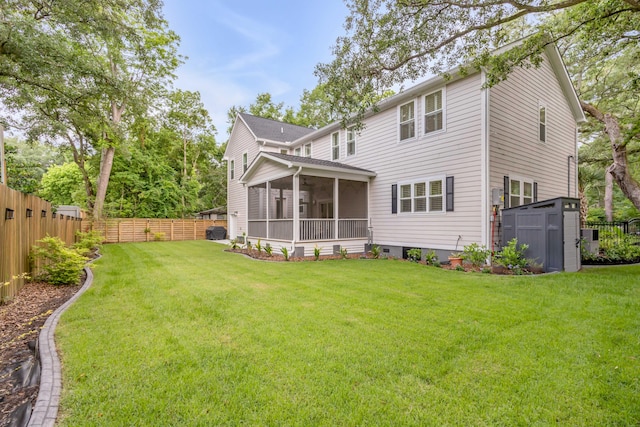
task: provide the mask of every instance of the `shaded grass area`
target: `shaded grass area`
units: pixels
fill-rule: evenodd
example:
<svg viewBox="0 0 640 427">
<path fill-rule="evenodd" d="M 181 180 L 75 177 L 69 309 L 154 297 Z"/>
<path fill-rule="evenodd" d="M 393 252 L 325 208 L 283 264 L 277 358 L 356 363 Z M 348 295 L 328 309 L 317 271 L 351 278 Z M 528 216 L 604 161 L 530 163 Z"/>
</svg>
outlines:
<svg viewBox="0 0 640 427">
<path fill-rule="evenodd" d="M 57 331 L 57 341 L 62 354 L 64 370 L 61 425 L 305 425 L 637 425 L 640 421 L 640 266 L 591 269 L 580 273 L 522 277 L 459 273 L 393 260 L 344 260 L 298 263 L 273 263 L 257 261 L 223 251 L 223 245 L 202 241 L 106 245 L 103 258 L 96 263 L 94 285 L 63 317 Z"/>
</svg>

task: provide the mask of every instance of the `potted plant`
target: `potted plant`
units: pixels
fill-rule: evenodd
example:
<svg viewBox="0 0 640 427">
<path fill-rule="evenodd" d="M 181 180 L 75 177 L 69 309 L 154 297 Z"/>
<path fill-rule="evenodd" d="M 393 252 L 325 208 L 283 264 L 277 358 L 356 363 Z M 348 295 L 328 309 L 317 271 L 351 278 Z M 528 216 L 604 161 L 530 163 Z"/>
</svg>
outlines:
<svg viewBox="0 0 640 427">
<path fill-rule="evenodd" d="M 463 258 L 461 253 L 457 252 L 453 252 L 449 255 L 448 259 L 450 263 L 451 267 L 455 268 L 462 265 Z"/>
</svg>

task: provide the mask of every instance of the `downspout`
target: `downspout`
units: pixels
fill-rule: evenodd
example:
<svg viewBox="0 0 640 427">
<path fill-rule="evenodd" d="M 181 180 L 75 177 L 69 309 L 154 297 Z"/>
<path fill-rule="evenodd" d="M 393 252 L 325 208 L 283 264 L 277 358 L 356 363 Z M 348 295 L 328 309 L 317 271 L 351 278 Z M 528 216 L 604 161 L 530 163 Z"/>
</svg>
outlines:
<svg viewBox="0 0 640 427">
<path fill-rule="evenodd" d="M 295 205 L 293 209 L 294 222 L 293 235 L 293 239 L 291 245 L 291 254 L 293 255 L 295 248 L 295 244 L 298 239 L 299 241 L 299 231 L 300 227 L 299 222 L 299 205 L 298 207 L 299 199 L 299 182 L 298 178 L 303 168 L 301 165 L 298 169 L 293 176 L 293 181 L 294 199 Z"/>
<path fill-rule="evenodd" d="M 480 147 L 481 177 L 480 175 L 481 197 L 481 201 L 480 205 L 481 213 L 481 239 L 482 245 L 489 246 L 493 239 L 493 235 L 488 235 L 492 232 L 492 228 L 489 223 L 491 221 L 490 214 L 490 163 L 490 122 L 490 113 L 489 109 L 490 103 L 490 89 L 485 86 L 487 79 L 486 72 L 483 68 L 481 71 L 481 81 L 482 85 L 481 94 L 481 124 Z"/>
</svg>

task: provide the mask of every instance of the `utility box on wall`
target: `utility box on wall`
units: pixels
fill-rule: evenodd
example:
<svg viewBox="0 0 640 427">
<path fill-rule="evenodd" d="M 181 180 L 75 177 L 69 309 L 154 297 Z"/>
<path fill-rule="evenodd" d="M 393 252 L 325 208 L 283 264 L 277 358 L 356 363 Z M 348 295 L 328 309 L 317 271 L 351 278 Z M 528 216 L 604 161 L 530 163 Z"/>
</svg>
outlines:
<svg viewBox="0 0 640 427">
<path fill-rule="evenodd" d="M 503 246 L 512 239 L 517 238 L 519 244 L 528 244 L 529 248 L 525 254 L 527 258 L 531 258 L 542 264 L 545 272 L 560 271 L 574 272 L 580 270 L 581 266 L 580 257 L 580 210 L 579 199 L 562 197 L 502 210 L 503 234 Z"/>
</svg>

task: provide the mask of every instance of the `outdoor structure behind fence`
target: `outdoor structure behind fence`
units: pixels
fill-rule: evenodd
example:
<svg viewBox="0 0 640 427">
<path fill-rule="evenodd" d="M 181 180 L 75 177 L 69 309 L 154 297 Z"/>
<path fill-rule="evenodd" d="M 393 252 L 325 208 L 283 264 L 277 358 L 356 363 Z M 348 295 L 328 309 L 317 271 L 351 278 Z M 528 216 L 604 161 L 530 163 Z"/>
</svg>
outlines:
<svg viewBox="0 0 640 427">
<path fill-rule="evenodd" d="M 15 296 L 24 284 L 24 279 L 15 277 L 30 272 L 29 253 L 33 244 L 47 235 L 56 236 L 68 244 L 75 243 L 75 232 L 81 229 L 81 218 L 55 214 L 50 203 L 40 198 L 13 190 L 0 183 L 0 303 Z"/>
<path fill-rule="evenodd" d="M 202 240 L 206 239 L 206 228 L 212 226 L 222 226 L 226 228 L 227 220 L 197 219 L 156 219 L 122 218 L 86 222 L 83 226 L 84 231 L 95 230 L 102 232 L 105 238 L 105 243 L 115 243 L 161 241 Z"/>
<path fill-rule="evenodd" d="M 635 218 L 628 221 L 608 222 L 603 221 L 591 222 L 586 222 L 586 228 L 599 230 L 599 239 L 606 239 L 611 240 L 613 244 L 619 244 L 624 236 L 628 236 L 639 244 L 640 244 L 640 218 Z"/>
</svg>

